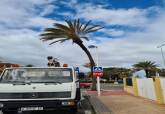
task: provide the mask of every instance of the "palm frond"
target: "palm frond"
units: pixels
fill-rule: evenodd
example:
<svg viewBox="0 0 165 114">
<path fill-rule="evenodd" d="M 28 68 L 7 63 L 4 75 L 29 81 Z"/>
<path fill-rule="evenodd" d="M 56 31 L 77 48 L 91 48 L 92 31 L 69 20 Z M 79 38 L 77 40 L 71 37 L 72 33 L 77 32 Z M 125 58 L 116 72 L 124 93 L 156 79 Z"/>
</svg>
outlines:
<svg viewBox="0 0 165 114">
<path fill-rule="evenodd" d="M 72 25 L 72 21 L 68 20 L 65 20 L 65 21 L 68 25 L 71 31 L 72 29 L 72 32 L 76 32 L 73 30 L 75 29 L 73 23 Z"/>
<path fill-rule="evenodd" d="M 88 41 L 89 41 L 89 38 L 84 36 L 85 37 L 80 37 L 82 38 Z"/>
<path fill-rule="evenodd" d="M 78 29 L 77 28 L 77 20 L 74 20 L 73 23 L 74 30 Z"/>
<path fill-rule="evenodd" d="M 70 39 L 65 39 L 67 38 L 63 39 L 62 39 L 51 42 L 49 45 L 51 45 L 58 42 L 62 43 Z"/>
<path fill-rule="evenodd" d="M 94 25 L 94 26 L 89 27 L 83 32 L 87 33 L 94 32 L 99 30 L 103 28 L 104 27 L 102 27 L 98 25 Z"/>
<path fill-rule="evenodd" d="M 62 24 L 56 23 L 55 22 L 55 27 L 61 30 L 62 31 L 66 31 L 64 32 L 70 33 L 71 31 L 72 30 L 68 27 Z"/>
<path fill-rule="evenodd" d="M 62 32 L 61 33 L 59 32 L 46 32 L 42 34 L 39 35 L 43 37 L 46 36 L 54 36 L 52 35 L 56 36 L 61 35 L 66 33 Z"/>
<path fill-rule="evenodd" d="M 77 33 L 79 33 L 80 24 L 80 20 L 78 19 L 77 18 L 76 29 L 77 29 Z"/>
<path fill-rule="evenodd" d="M 40 38 L 40 40 L 45 41 L 56 39 L 66 38 L 68 36 L 64 35 L 46 35 L 48 36 L 44 36 Z"/>
<path fill-rule="evenodd" d="M 82 32 L 82 28 L 84 24 L 82 23 L 80 23 L 78 29 L 77 30 L 78 34 Z"/>
<path fill-rule="evenodd" d="M 47 28 L 43 31 L 46 32 L 64 32 L 65 30 L 57 28 Z"/>
<path fill-rule="evenodd" d="M 87 30 L 86 29 L 91 22 L 91 20 L 87 22 L 84 26 L 81 31 L 83 32 Z"/>
<path fill-rule="evenodd" d="M 145 62 L 140 62 L 136 64 L 133 65 L 133 67 L 140 69 L 156 69 L 157 68 L 157 64 L 156 66 L 155 62 L 149 61 L 143 61 Z"/>
<path fill-rule="evenodd" d="M 64 38 L 71 40 L 75 43 L 76 42 L 78 43 L 83 41 L 80 39 L 84 39 L 88 41 L 89 39 L 89 38 L 85 36 L 88 33 L 94 32 L 102 28 L 98 25 L 90 25 L 91 23 L 91 21 L 89 21 L 86 23 L 84 23 L 80 22 L 80 19 L 78 19 L 73 21 L 69 20 L 65 20 L 66 24 L 66 25 L 64 24 L 56 23 L 55 22 L 54 27 L 50 28 L 46 28 L 44 31 L 44 33 L 40 34 L 41 38 L 39 38 L 43 41 L 54 40 L 55 38 L 55 40 L 59 39 L 59 41 L 54 41 L 55 43 L 60 41 Z M 52 44 L 54 44 L 53 41 Z"/>
<path fill-rule="evenodd" d="M 89 30 L 85 33 L 89 33 L 97 31 L 105 27 L 98 27 L 100 28 L 91 29 L 93 30 Z"/>
</svg>

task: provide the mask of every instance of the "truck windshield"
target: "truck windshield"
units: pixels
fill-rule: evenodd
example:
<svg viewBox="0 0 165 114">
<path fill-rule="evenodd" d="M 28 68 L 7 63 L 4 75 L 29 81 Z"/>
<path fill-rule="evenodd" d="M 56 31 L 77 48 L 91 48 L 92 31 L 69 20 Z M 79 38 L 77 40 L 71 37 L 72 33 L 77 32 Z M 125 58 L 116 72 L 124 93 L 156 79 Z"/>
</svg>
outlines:
<svg viewBox="0 0 165 114">
<path fill-rule="evenodd" d="M 47 83 L 51 82 L 52 84 L 52 82 L 56 83 L 60 83 L 71 82 L 73 79 L 72 73 L 72 69 L 68 68 L 16 68 L 12 69 L 13 68 L 9 69 L 6 69 L 2 75 L 1 79 L 1 83 L 18 83 L 22 82 L 39 83 L 45 82 Z"/>
</svg>

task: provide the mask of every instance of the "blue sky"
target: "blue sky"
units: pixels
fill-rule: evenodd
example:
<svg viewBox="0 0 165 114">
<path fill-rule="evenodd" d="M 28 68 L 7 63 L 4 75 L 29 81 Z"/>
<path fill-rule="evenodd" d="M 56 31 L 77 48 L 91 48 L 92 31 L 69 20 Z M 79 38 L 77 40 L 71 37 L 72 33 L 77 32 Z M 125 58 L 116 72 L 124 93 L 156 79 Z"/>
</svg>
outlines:
<svg viewBox="0 0 165 114">
<path fill-rule="evenodd" d="M 155 61 L 160 67 L 163 67 L 163 64 L 160 52 L 160 49 L 157 49 L 156 46 L 162 44 L 165 40 L 165 34 L 164 29 L 165 23 L 165 15 L 164 10 L 165 0 L 82 0 L 25 0 L 0 0 L 0 51 L 3 61 L 17 63 L 24 65 L 29 64 L 33 64 L 39 66 L 45 66 L 47 61 L 46 58 L 48 55 L 52 55 L 56 57 L 63 63 L 68 63 L 72 66 L 80 66 L 89 61 L 87 57 L 80 48 L 76 45 L 72 45 L 71 41 L 63 44 L 58 44 L 51 46 L 39 40 L 39 35 L 44 29 L 48 27 L 52 27 L 53 23 L 64 23 L 64 19 L 75 19 L 80 18 L 83 23 L 91 19 L 93 24 L 99 24 L 104 26 L 105 28 L 96 33 L 88 35 L 91 39 L 89 42 L 83 41 L 86 46 L 93 44 L 99 46 L 99 62 L 101 66 L 131 67 L 131 65 L 137 62 L 147 60 Z M 95 50 L 90 50 L 95 59 Z"/>
</svg>

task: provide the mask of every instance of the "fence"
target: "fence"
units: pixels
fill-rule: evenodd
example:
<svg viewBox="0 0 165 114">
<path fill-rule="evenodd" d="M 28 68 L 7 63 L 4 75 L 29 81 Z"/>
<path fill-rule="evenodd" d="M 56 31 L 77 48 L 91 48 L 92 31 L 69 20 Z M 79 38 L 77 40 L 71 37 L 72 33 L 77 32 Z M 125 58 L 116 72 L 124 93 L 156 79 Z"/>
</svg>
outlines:
<svg viewBox="0 0 165 114">
<path fill-rule="evenodd" d="M 157 78 L 125 78 L 124 81 L 124 90 L 128 92 L 129 93 L 133 94 L 133 95 L 142 97 L 156 101 L 160 104 L 165 104 L 165 78 L 161 78 L 155 77 Z"/>
<path fill-rule="evenodd" d="M 163 95 L 164 102 L 165 104 L 165 78 L 164 78 L 160 80 L 161 87 Z"/>
</svg>

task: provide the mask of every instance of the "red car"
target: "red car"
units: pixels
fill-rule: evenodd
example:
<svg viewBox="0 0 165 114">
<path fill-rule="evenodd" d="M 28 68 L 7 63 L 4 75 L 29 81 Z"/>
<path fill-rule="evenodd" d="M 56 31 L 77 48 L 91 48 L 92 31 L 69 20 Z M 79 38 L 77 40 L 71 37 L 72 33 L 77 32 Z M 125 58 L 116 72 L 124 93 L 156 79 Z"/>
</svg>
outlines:
<svg viewBox="0 0 165 114">
<path fill-rule="evenodd" d="M 90 88 L 92 84 L 93 83 L 90 83 L 80 82 L 80 88 Z"/>
</svg>

